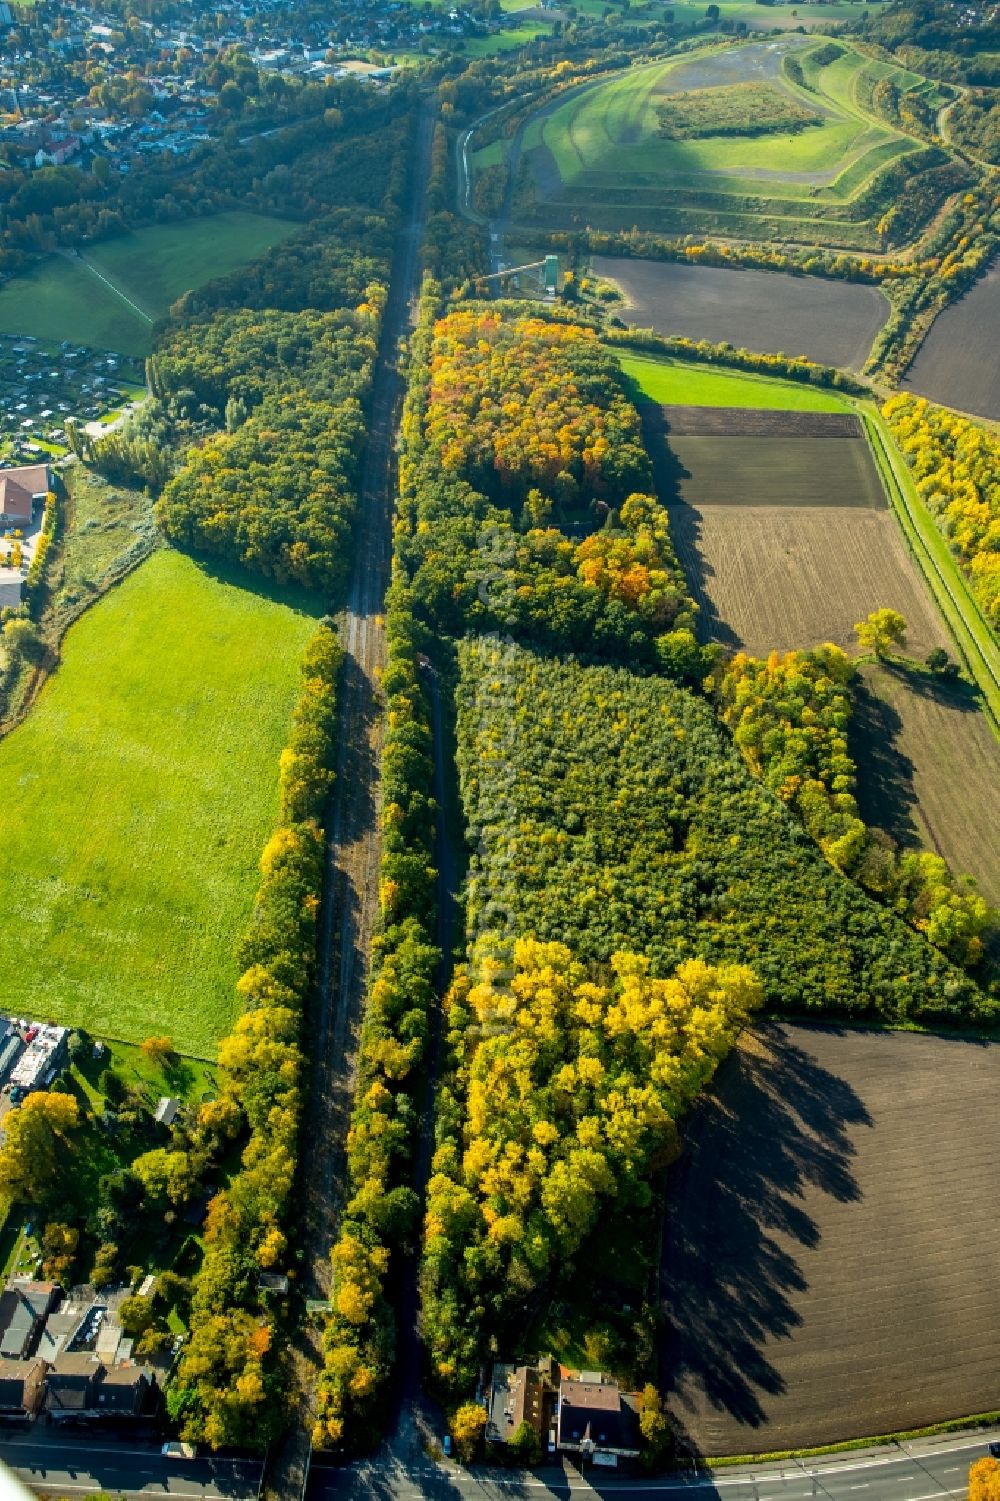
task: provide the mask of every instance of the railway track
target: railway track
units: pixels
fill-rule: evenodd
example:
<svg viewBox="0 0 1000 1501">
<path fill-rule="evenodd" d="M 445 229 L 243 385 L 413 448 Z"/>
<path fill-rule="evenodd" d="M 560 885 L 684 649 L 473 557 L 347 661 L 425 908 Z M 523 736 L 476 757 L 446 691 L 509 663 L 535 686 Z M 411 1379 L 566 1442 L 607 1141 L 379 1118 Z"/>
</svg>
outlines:
<svg viewBox="0 0 1000 1501">
<path fill-rule="evenodd" d="M 434 119 L 430 107 L 422 108 L 413 145 L 410 209 L 397 240 L 376 360 L 368 438 L 360 488 L 353 573 L 341 631 L 345 655 L 341 682 L 335 783 L 327 828 L 326 867 L 320 925 L 316 996 L 305 1050 L 311 1061 L 309 1118 L 303 1155 L 302 1287 L 307 1300 L 328 1301 L 331 1282 L 330 1250 L 335 1239 L 346 1174 L 346 1144 L 356 1071 L 356 1042 L 364 1010 L 370 948 L 377 908 L 382 714 L 379 680 L 385 658 L 384 599 L 390 573 L 392 516 L 395 494 L 396 438 L 404 388 L 398 365 L 398 343 L 410 329 L 418 292 Z M 292 1381 L 298 1397 L 298 1421 L 270 1466 L 266 1496 L 287 1501 L 302 1496 L 308 1473 L 317 1380 L 322 1367 L 321 1329 L 307 1319 L 292 1353 Z"/>
</svg>

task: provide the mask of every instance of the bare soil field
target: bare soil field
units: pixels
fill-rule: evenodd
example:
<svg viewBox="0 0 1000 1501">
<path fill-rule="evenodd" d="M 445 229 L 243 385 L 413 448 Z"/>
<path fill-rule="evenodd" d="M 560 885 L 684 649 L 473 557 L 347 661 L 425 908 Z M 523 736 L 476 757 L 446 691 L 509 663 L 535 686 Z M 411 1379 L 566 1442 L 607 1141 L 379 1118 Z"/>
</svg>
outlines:
<svg viewBox="0 0 1000 1501">
<path fill-rule="evenodd" d="M 591 263 L 595 274 L 619 284 L 628 304 L 619 314 L 630 325 L 711 341 L 726 341 L 755 351 L 803 355 L 819 363 L 861 369 L 875 336 L 888 317 L 889 303 L 877 288 L 769 272 L 691 266 L 619 257 L 594 256 Z"/>
<path fill-rule="evenodd" d="M 677 436 L 824 437 L 863 438 L 863 431 L 860 420 L 855 414 L 799 410 L 761 409 L 680 405 L 665 405 L 661 408 L 668 435 L 672 438 Z"/>
<path fill-rule="evenodd" d="M 902 383 L 904 389 L 965 412 L 1000 422 L 1000 260 L 960 299 L 937 317 Z"/>
<path fill-rule="evenodd" d="M 669 451 L 675 461 L 674 494 L 683 503 L 696 506 L 711 505 L 798 507 L 882 509 L 887 503 L 867 444 L 863 438 L 825 437 L 735 437 L 677 436 L 670 432 Z"/>
<path fill-rule="evenodd" d="M 699 1453 L 712 1456 L 802 1447 L 926 1425 L 996 1408 L 1000 1400 L 1000 1302 L 989 1294 L 1000 1276 L 1000 1244 L 988 1209 L 1000 1191 L 1000 1160 L 993 1146 L 1000 1128 L 1000 1045 L 906 1033 L 764 1025 L 754 1030 L 721 1068 L 713 1090 L 685 1124 L 683 1153 L 668 1182 L 661 1278 L 667 1324 L 661 1352 L 669 1418 Z"/>
<path fill-rule="evenodd" d="M 919 847 L 940 853 L 956 872 L 972 875 L 989 901 L 1000 905 L 1000 745 L 966 684 L 950 683 L 901 668 L 871 666 L 862 669 L 862 683 L 856 699 L 852 749 L 859 768 L 858 799 L 864 821 L 885 831 L 903 847 Z"/>
<path fill-rule="evenodd" d="M 764 657 L 771 650 L 806 649 L 828 640 L 849 651 L 857 647 L 853 623 L 883 605 L 899 610 L 907 621 L 910 651 L 921 658 L 935 646 L 952 647 L 890 511 L 857 507 L 682 505 L 671 507 L 670 518 L 675 545 L 690 586 L 700 607 L 702 637 Z"/>
</svg>

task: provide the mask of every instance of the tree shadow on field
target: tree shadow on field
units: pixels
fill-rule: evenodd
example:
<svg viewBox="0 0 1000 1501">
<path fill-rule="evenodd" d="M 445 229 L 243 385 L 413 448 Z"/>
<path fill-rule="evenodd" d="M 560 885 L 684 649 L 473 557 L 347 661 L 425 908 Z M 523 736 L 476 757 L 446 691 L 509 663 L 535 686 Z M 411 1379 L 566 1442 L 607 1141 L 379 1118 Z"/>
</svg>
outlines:
<svg viewBox="0 0 1000 1501">
<path fill-rule="evenodd" d="M 917 802 L 913 781 L 914 765 L 897 743 L 903 727 L 901 716 L 894 705 L 877 692 L 877 680 L 873 683 L 862 671 L 854 677 L 851 689 L 853 708 L 848 731 L 849 752 L 857 767 L 856 795 L 860 814 L 866 824 L 884 831 L 900 846 L 907 847 L 919 843 L 920 836 L 912 814 Z"/>
<path fill-rule="evenodd" d="M 873 1124 L 862 1099 L 844 1079 L 830 1072 L 779 1024 L 761 1024 L 720 1068 L 715 1085 L 694 1111 L 684 1132 L 684 1150 L 667 1184 L 661 1277 L 665 1330 L 661 1352 L 661 1373 L 667 1408 L 680 1445 L 697 1454 L 701 1432 L 722 1414 L 752 1430 L 766 1419 L 761 1397 L 783 1392 L 784 1380 L 764 1353 L 767 1341 L 791 1338 L 802 1320 L 791 1299 L 808 1291 L 808 1278 L 794 1250 L 815 1250 L 821 1237 L 807 1206 L 820 1193 L 848 1203 L 862 1197 L 852 1170 L 852 1129 Z"/>
<path fill-rule="evenodd" d="M 883 667 L 896 681 L 917 696 L 934 702 L 958 712 L 969 713 L 977 712 L 981 707 L 977 690 L 971 683 L 959 677 L 947 677 L 927 671 L 898 658 L 884 661 Z"/>
<path fill-rule="evenodd" d="M 700 545 L 701 529 L 701 512 L 681 497 L 681 482 L 692 477 L 668 443 L 669 424 L 664 407 L 645 402 L 639 405 L 644 440 L 651 459 L 657 497 L 669 510 L 670 529 L 674 547 L 683 569 L 688 587 L 699 607 L 698 634 L 703 641 L 714 641 L 732 650 L 740 649 L 742 641 L 728 623 L 720 617 L 710 592 L 710 581 L 716 572 L 705 557 Z"/>
</svg>

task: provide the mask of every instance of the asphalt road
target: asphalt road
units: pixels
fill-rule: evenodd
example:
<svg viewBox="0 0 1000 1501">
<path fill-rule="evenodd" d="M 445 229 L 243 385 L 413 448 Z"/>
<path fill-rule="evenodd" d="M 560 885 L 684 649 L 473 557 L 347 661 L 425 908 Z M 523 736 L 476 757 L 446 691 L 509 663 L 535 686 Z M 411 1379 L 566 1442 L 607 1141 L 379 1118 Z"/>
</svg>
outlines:
<svg viewBox="0 0 1000 1501">
<path fill-rule="evenodd" d="M 1000 1430 L 949 1435 L 817 1458 L 654 1477 L 628 1477 L 589 1468 L 584 1475 L 569 1465 L 535 1472 L 464 1470 L 451 1463 L 405 1467 L 390 1457 L 340 1469 L 312 1467 L 306 1501 L 333 1501 L 348 1497 L 355 1501 L 504 1501 L 517 1497 L 538 1501 L 590 1496 L 611 1498 L 692 1496 L 692 1501 L 840 1501 L 939 1501 L 966 1496 L 969 1463 L 986 1454 L 987 1441 L 1000 1438 Z"/>
<path fill-rule="evenodd" d="M 33 1491 L 72 1498 L 96 1491 L 129 1496 L 156 1497 L 170 1496 L 180 1501 L 256 1501 L 262 1468 L 260 1461 L 211 1458 L 186 1461 L 163 1458 L 158 1447 L 106 1436 L 28 1429 L 0 1434 L 0 1459 Z"/>
</svg>

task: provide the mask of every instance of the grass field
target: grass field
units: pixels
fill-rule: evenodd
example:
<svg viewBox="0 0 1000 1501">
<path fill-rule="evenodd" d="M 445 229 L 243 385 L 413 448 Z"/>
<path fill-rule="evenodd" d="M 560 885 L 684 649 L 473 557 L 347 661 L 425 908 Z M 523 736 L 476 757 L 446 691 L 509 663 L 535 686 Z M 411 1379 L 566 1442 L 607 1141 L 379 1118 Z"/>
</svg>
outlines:
<svg viewBox="0 0 1000 1501">
<path fill-rule="evenodd" d="M 738 371 L 677 361 L 621 355 L 622 370 L 633 385 L 633 397 L 663 404 L 681 404 L 720 407 L 837 412 L 849 410 L 849 404 L 834 392 L 787 381 L 770 379 Z"/>
<path fill-rule="evenodd" d="M 613 257 L 593 257 L 594 273 L 619 285 L 628 305 L 615 311 L 624 321 L 639 328 L 652 328 L 664 334 L 727 342 L 759 352 L 803 355 L 816 362 L 859 370 L 865 363 L 875 336 L 889 315 L 889 302 L 878 288 L 781 273 L 696 266 Z"/>
<path fill-rule="evenodd" d="M 956 871 L 971 875 L 992 904 L 1000 904 L 1000 745 L 969 686 L 961 682 L 952 684 L 902 666 L 867 666 L 862 669 L 863 689 L 858 695 L 853 730 L 853 753 L 859 768 L 858 796 L 863 818 L 870 824 L 883 829 L 902 846 L 928 848 L 944 856 Z"/>
<path fill-rule="evenodd" d="M 137 355 L 149 352 L 151 327 L 184 292 L 249 261 L 296 230 L 291 222 L 245 213 L 230 213 L 147 228 L 84 248 L 82 259 L 68 253 L 52 256 L 28 274 L 9 280 L 0 289 L 0 332 L 75 343 Z"/>
<path fill-rule="evenodd" d="M 668 1181 L 663 1261 L 668 1412 L 674 1427 L 698 1453 L 714 1455 L 773 1451 L 907 1429 L 990 1410 L 996 1403 L 995 1365 L 1000 1354 L 1000 1307 L 984 1294 L 1000 1274 L 1000 1247 L 984 1208 L 1000 1189 L 1000 1165 L 991 1145 L 1000 1126 L 1000 1047 L 949 1038 L 887 1032 L 771 1026 L 758 1029 L 720 1069 L 711 1097 L 684 1127 L 685 1150 Z"/>
<path fill-rule="evenodd" d="M 4 949 L 0 1006 L 129 1041 L 167 1032 L 182 1052 L 209 1057 L 235 1012 L 233 947 L 250 912 L 260 854 L 276 814 L 278 761 L 295 699 L 301 650 L 313 627 L 313 606 L 296 598 L 280 599 L 224 581 L 176 552 L 160 551 L 86 614 L 65 638 L 62 663 L 24 724 L 0 743 L 0 796 L 4 809 L 4 858 L 0 872 Z"/>
<path fill-rule="evenodd" d="M 524 143 L 531 170 L 513 211 L 516 222 L 566 228 L 583 223 L 595 229 L 642 228 L 668 232 L 718 233 L 865 249 L 880 249 L 884 241 L 876 226 L 883 209 L 862 194 L 891 161 L 914 154 L 913 172 L 922 169 L 922 143 L 893 128 L 870 111 L 873 82 L 890 72 L 901 91 L 924 87 L 924 80 L 886 63 L 873 62 L 846 46 L 839 60 L 810 64 L 822 44 L 795 35 L 736 47 L 707 46 L 704 52 L 633 68 L 542 109 L 539 130 L 526 129 Z M 683 118 L 718 113 L 719 90 L 752 84 L 797 112 L 807 109 L 818 122 L 807 128 L 761 134 L 708 134 L 686 139 L 666 139 L 660 129 L 665 102 L 689 93 L 692 103 Z M 788 81 L 782 60 L 792 52 L 799 57 L 809 88 Z"/>
</svg>

